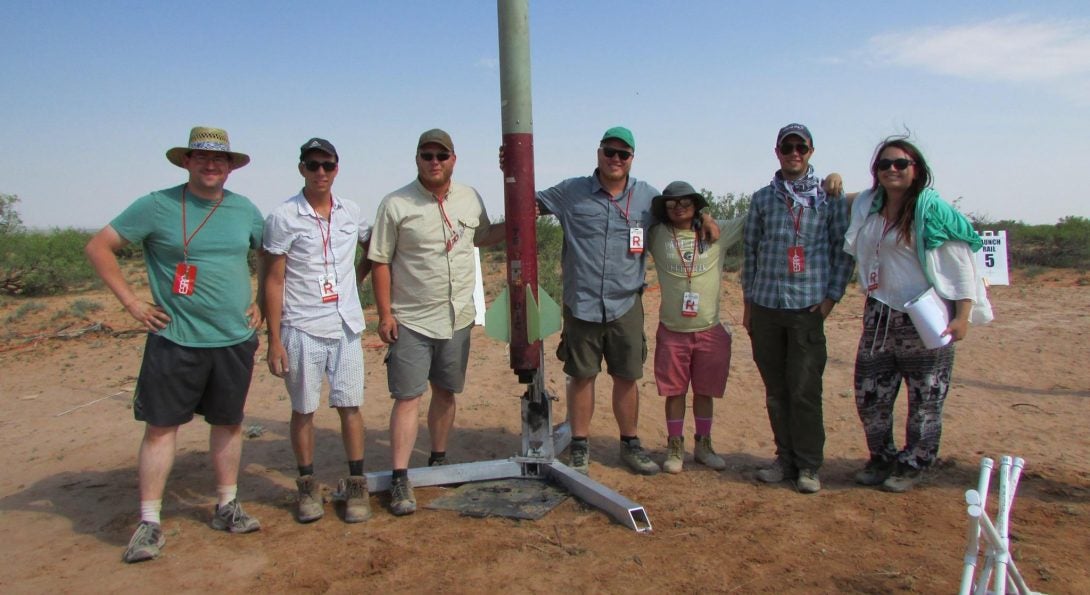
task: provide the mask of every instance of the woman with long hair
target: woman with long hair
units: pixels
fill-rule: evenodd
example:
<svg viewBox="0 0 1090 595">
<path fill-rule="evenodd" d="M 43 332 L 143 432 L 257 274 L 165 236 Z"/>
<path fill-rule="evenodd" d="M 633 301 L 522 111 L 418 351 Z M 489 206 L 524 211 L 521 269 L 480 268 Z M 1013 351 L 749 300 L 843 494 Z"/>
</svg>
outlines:
<svg viewBox="0 0 1090 595">
<path fill-rule="evenodd" d="M 860 285 L 867 296 L 863 317 L 864 327 L 858 346 L 854 378 L 857 410 L 864 428 L 870 459 L 855 478 L 857 482 L 898 493 L 910 490 L 937 458 L 942 427 L 942 409 L 950 385 L 955 351 L 954 343 L 966 337 L 970 321 L 981 323 L 991 320 L 990 308 L 972 256 L 983 244 L 968 220 L 931 188 L 932 174 L 921 151 L 904 137 L 890 137 L 878 145 L 871 163 L 872 187 L 855 198 L 844 248 L 857 259 Z M 933 288 L 950 319 L 940 336 L 951 339 L 938 348 L 928 348 L 907 312 L 906 305 Z M 903 379 L 907 387 L 908 401 L 905 442 L 898 451 L 893 436 L 893 407 Z"/>
</svg>

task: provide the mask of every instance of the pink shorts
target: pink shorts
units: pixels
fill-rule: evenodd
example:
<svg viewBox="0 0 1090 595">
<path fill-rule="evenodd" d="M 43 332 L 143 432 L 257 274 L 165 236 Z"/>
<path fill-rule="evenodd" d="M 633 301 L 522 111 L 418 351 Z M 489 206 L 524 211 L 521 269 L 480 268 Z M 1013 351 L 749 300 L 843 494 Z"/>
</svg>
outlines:
<svg viewBox="0 0 1090 595">
<path fill-rule="evenodd" d="M 658 391 L 661 396 L 671 396 L 686 395 L 691 381 L 694 394 L 719 398 L 724 395 L 729 372 L 731 353 L 731 335 L 719 324 L 700 332 L 675 332 L 668 329 L 660 322 L 657 331 L 654 370 Z"/>
</svg>

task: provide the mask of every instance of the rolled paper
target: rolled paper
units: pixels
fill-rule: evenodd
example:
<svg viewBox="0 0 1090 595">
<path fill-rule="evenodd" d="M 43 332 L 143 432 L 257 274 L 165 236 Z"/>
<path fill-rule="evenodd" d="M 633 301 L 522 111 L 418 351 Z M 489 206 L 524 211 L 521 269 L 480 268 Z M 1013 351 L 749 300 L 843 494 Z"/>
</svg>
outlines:
<svg viewBox="0 0 1090 595">
<path fill-rule="evenodd" d="M 935 291 L 933 287 L 903 305 L 924 344 L 929 349 L 935 349 L 949 344 L 953 338 L 949 335 L 941 336 L 948 326 L 950 321 L 948 305 Z"/>
</svg>

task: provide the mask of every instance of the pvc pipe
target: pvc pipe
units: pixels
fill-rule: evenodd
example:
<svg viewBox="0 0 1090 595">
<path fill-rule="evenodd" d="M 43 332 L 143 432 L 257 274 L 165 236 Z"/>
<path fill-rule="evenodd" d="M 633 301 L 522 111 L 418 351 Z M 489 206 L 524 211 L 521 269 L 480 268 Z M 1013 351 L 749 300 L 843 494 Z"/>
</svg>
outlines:
<svg viewBox="0 0 1090 595">
<path fill-rule="evenodd" d="M 1002 546 L 1002 557 L 996 557 L 994 591 L 996 595 L 1005 595 L 1007 586 L 1007 563 L 1009 559 L 1009 550 L 1008 527 L 1010 503 L 1013 496 L 1010 486 L 1011 467 L 1013 460 L 1009 455 L 1005 455 L 1000 458 L 999 473 L 999 490 L 997 508 L 997 530 Z M 989 522 L 985 516 L 985 523 Z"/>
<path fill-rule="evenodd" d="M 979 522 L 976 518 L 970 517 L 961 583 L 958 595 L 968 595 L 972 594 L 973 576 L 978 562 L 979 550 Z M 991 474 L 994 464 L 992 458 L 982 457 L 980 464 L 980 472 L 978 482 L 978 488 L 974 490 L 967 490 L 965 494 L 966 504 L 984 506 L 990 483 Z M 990 576 L 990 570 L 986 566 L 981 575 Z M 984 582 L 986 590 L 987 578 Z"/>
</svg>

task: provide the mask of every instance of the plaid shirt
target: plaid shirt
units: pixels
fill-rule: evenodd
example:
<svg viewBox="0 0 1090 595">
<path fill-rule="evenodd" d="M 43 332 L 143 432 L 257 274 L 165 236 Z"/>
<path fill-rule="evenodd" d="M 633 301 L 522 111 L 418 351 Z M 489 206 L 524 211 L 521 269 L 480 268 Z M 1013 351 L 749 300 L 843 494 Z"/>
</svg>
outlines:
<svg viewBox="0 0 1090 595">
<path fill-rule="evenodd" d="M 833 198 L 802 210 L 798 242 L 795 237 L 794 220 L 787 206 L 792 203 L 797 217 L 799 210 L 792 199 L 770 185 L 754 193 L 744 229 L 744 260 L 742 276 L 744 300 L 767 308 L 784 309 L 801 309 L 815 305 L 827 298 L 837 302 L 842 298 L 854 266 L 854 259 L 843 250 L 844 237 L 849 221 L 849 204 L 842 198 Z M 802 245 L 806 265 L 801 273 L 790 273 L 788 269 L 788 247 Z"/>
</svg>

